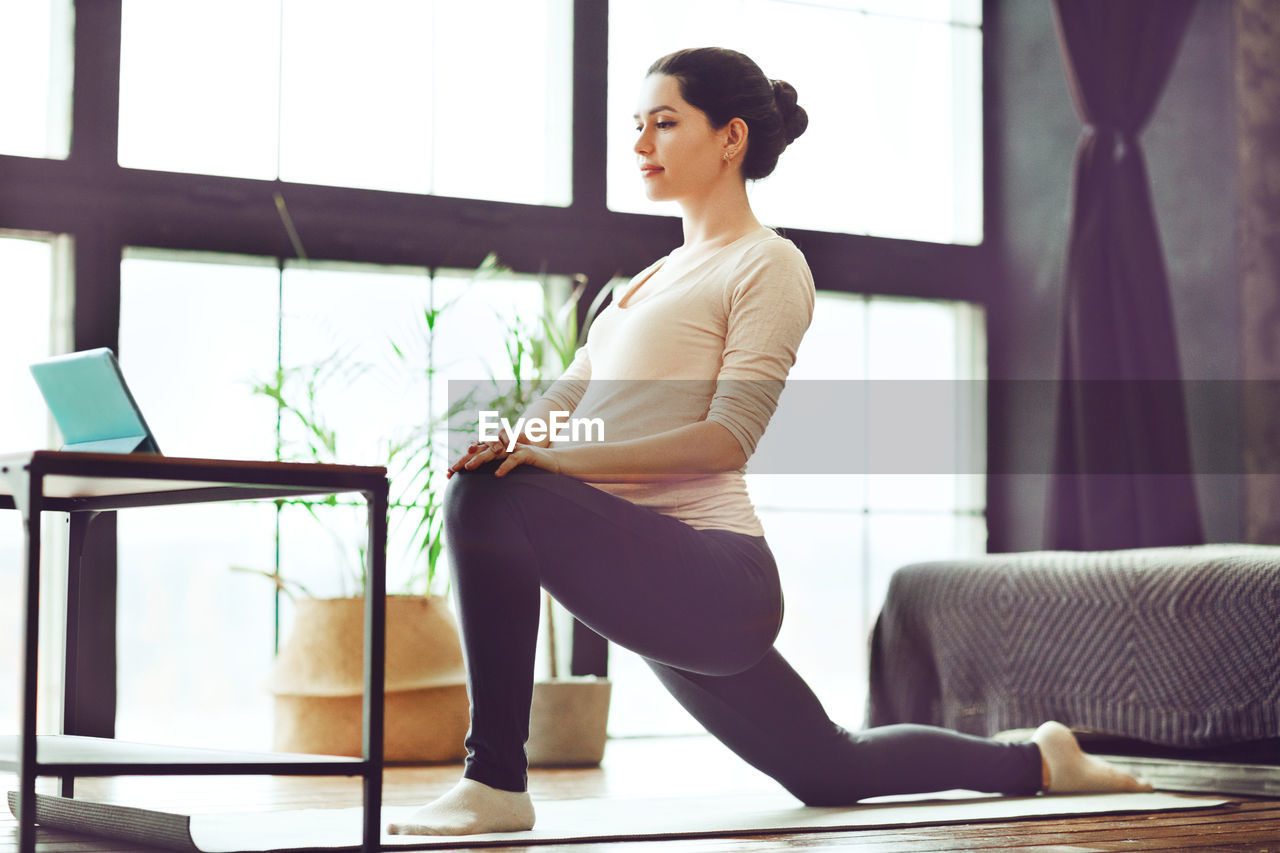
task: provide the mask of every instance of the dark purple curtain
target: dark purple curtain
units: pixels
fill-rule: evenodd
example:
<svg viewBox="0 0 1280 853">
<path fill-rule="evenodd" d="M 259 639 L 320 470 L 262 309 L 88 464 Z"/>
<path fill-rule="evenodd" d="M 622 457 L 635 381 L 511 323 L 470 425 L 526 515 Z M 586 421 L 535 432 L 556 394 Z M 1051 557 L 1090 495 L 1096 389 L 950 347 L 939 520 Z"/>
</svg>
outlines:
<svg viewBox="0 0 1280 853">
<path fill-rule="evenodd" d="M 1147 172 L 1136 138 L 1154 111 L 1191 15 L 1195 0 L 1055 0 L 1054 6 L 1068 80 L 1077 111 L 1085 123 L 1075 161 L 1071 222 L 1066 265 L 1058 417 L 1045 546 L 1052 549 L 1091 550 L 1197 543 L 1204 541 L 1195 495 L 1179 361 L 1167 276 L 1149 191 Z"/>
</svg>

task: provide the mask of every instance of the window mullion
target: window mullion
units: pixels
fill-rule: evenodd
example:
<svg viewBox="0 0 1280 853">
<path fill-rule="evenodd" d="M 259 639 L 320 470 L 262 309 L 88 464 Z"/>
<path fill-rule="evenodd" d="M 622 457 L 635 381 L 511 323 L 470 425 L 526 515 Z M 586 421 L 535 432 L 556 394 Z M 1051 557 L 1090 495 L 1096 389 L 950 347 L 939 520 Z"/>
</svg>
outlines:
<svg viewBox="0 0 1280 853">
<path fill-rule="evenodd" d="M 72 126 L 69 160 L 85 173 L 96 172 L 103 178 L 117 169 L 122 0 L 95 0 L 77 3 L 75 9 L 75 27 Z"/>
<path fill-rule="evenodd" d="M 572 202 L 573 208 L 598 215 L 606 212 L 607 82 L 609 3 L 605 0 L 575 0 L 573 12 L 573 103 Z"/>
</svg>

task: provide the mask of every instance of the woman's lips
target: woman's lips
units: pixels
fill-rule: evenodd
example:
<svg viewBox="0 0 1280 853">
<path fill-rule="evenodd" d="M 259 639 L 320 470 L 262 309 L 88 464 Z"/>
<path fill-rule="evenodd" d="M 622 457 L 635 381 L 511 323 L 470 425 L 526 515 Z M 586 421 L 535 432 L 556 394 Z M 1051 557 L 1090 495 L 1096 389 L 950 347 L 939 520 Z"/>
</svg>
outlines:
<svg viewBox="0 0 1280 853">
<path fill-rule="evenodd" d="M 646 178 L 663 171 L 662 167 L 650 165 L 646 165 L 641 167 L 642 178 Z"/>
</svg>

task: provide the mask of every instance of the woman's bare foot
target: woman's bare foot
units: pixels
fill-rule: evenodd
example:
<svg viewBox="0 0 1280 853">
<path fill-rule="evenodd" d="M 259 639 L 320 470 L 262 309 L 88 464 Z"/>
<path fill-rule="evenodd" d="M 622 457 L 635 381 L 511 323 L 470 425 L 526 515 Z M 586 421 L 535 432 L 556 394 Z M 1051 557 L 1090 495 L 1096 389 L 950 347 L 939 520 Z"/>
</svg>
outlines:
<svg viewBox="0 0 1280 853">
<path fill-rule="evenodd" d="M 1070 729 L 1058 722 L 1047 722 L 1037 729 L 1031 740 L 1039 746 L 1048 772 L 1047 793 L 1096 792 L 1150 792 L 1154 787 L 1118 769 L 1100 758 L 1084 753 Z"/>
<path fill-rule="evenodd" d="M 496 832 L 513 832 L 533 829 L 536 815 L 528 792 L 513 792 L 497 789 L 463 777 L 449 792 L 417 810 L 405 822 L 388 824 L 387 831 L 391 834 L 416 835 L 469 835 Z"/>
</svg>

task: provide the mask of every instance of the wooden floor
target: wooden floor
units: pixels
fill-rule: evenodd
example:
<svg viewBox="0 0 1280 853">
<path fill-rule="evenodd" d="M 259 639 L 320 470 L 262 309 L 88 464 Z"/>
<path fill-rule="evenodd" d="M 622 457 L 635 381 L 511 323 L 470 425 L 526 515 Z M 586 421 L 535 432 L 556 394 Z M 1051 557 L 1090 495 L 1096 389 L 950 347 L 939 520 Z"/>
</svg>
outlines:
<svg viewBox="0 0 1280 853">
<path fill-rule="evenodd" d="M 680 850 L 698 853 L 754 853 L 795 848 L 830 850 L 855 848 L 862 853 L 885 851 L 956 851 L 1027 849 L 1064 852 L 1145 850 L 1280 852 L 1280 800 L 1246 800 L 1235 806 L 1204 811 L 966 825 L 729 838 L 484 848 L 502 853 L 524 850 L 540 853 L 648 853 Z M 723 794 L 777 790 L 771 781 L 745 765 L 708 737 L 620 740 L 610 742 L 603 767 L 584 770 L 533 770 L 529 784 L 535 801 L 586 797 Z M 356 806 L 361 802 L 358 782 L 339 778 L 233 777 L 221 778 L 133 777 L 79 781 L 77 797 L 192 813 Z M 458 776 L 458 766 L 388 769 L 384 802 L 391 806 L 422 802 L 450 787 Z M 150 852 L 135 845 L 96 840 L 64 832 L 39 830 L 37 850 L 41 853 L 81 853 L 113 851 Z M 6 809 L 0 822 L 0 853 L 17 852 L 16 823 Z M 55 793 L 55 780 L 41 780 L 40 791 Z M 13 789 L 16 779 L 0 775 L 3 790 Z"/>
</svg>

